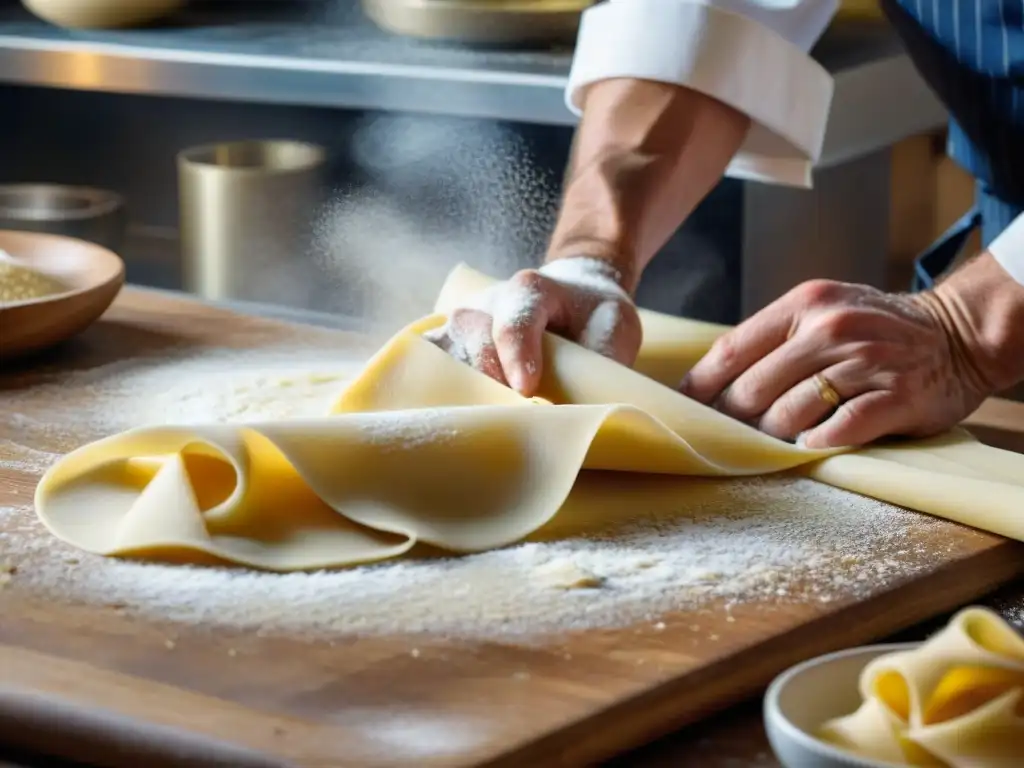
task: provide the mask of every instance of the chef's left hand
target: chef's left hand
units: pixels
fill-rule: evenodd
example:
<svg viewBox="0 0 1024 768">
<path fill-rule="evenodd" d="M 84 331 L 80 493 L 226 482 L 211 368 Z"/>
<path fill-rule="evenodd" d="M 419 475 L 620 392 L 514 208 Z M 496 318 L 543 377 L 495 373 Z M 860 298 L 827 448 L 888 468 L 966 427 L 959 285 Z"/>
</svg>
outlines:
<svg viewBox="0 0 1024 768">
<path fill-rule="evenodd" d="M 970 373 L 962 343 L 946 328 L 934 306 L 935 296 L 890 294 L 867 286 L 817 280 L 800 285 L 721 337 L 685 377 L 680 389 L 691 397 L 777 437 L 789 440 L 799 438 L 810 449 L 861 445 L 886 435 L 927 436 L 952 427 L 974 410 L 988 393 L 984 384 Z"/>
</svg>

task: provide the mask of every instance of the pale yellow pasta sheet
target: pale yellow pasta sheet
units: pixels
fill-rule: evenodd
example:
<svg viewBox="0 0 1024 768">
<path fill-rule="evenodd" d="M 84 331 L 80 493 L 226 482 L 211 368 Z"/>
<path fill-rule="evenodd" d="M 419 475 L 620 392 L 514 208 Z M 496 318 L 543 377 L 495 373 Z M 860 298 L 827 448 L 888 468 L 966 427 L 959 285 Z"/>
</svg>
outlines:
<svg viewBox="0 0 1024 768">
<path fill-rule="evenodd" d="M 441 323 L 451 306 L 493 281 L 461 266 L 448 277 L 433 314 L 398 333 L 374 356 L 323 418 L 247 424 L 138 429 L 99 441 L 68 454 L 43 477 L 36 492 L 37 514 L 54 535 L 79 548 L 104 555 L 183 560 L 213 558 L 277 571 L 334 567 L 400 556 L 420 541 L 454 552 L 480 551 L 514 543 L 548 523 L 562 510 L 581 510 L 592 470 L 613 470 L 625 489 L 653 474 L 728 477 L 797 470 L 825 483 L 1024 541 L 1024 456 L 983 446 L 961 429 L 931 440 L 846 452 L 811 451 L 772 438 L 679 394 L 673 387 L 725 328 L 643 311 L 645 341 L 634 371 L 553 335 L 545 336 L 545 372 L 539 400 L 526 399 L 457 361 L 420 337 Z M 687 509 L 687 485 L 677 483 L 644 503 Z M 629 492 L 614 495 L 622 509 L 603 509 L 602 516 L 637 514 Z"/>
<path fill-rule="evenodd" d="M 860 679 L 863 704 L 855 713 L 825 723 L 820 732 L 823 739 L 855 754 L 895 764 L 949 768 L 1018 768 L 1024 764 L 1024 640 L 992 610 L 974 607 L 959 612 L 942 631 L 918 648 L 885 655 L 868 664 Z"/>
</svg>

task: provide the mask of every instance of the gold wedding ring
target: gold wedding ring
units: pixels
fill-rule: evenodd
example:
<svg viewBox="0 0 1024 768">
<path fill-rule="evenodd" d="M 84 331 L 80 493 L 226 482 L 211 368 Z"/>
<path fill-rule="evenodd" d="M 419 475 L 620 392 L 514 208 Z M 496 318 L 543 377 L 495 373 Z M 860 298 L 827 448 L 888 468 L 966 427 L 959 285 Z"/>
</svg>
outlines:
<svg viewBox="0 0 1024 768">
<path fill-rule="evenodd" d="M 842 398 L 830 381 L 823 375 L 823 374 L 819 373 L 814 375 L 813 379 L 818 393 L 821 399 L 834 409 L 839 407 L 842 402 Z"/>
</svg>

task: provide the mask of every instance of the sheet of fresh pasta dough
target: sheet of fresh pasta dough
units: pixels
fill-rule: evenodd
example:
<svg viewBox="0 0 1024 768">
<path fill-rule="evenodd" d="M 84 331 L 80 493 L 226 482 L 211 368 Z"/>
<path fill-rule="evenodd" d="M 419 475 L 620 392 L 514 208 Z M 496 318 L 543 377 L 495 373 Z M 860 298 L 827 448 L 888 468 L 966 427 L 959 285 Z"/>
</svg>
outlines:
<svg viewBox="0 0 1024 768">
<path fill-rule="evenodd" d="M 866 667 L 859 681 L 864 704 L 854 713 L 828 722 L 821 728 L 821 738 L 855 754 L 896 764 L 958 768 L 1017 768 L 1024 763 L 1024 640 L 994 612 L 981 608 L 969 608 L 957 614 L 944 629 L 920 647 L 881 656 Z"/>
<path fill-rule="evenodd" d="M 811 451 L 770 437 L 679 394 L 673 386 L 725 328 L 643 311 L 645 339 L 635 371 L 555 336 L 545 336 L 545 372 L 539 399 L 527 399 L 450 357 L 422 338 L 454 304 L 494 281 L 462 265 L 449 276 L 432 315 L 397 333 L 370 361 L 323 418 L 246 424 L 137 429 L 89 444 L 64 457 L 40 481 L 36 494 L 37 514 L 54 535 L 86 551 L 111 556 L 216 559 L 281 571 L 342 566 L 400 556 L 420 541 L 454 552 L 479 551 L 511 544 L 532 533 L 564 510 L 581 510 L 588 472 L 613 470 L 625 485 L 655 473 L 683 476 L 743 476 L 797 469 L 822 482 L 1024 541 L 1024 456 L 983 446 L 960 429 L 931 440 L 863 449 L 852 453 Z M 686 485 L 664 491 L 679 509 L 686 509 Z M 636 515 L 633 505 L 623 501 L 621 515 Z"/>
</svg>

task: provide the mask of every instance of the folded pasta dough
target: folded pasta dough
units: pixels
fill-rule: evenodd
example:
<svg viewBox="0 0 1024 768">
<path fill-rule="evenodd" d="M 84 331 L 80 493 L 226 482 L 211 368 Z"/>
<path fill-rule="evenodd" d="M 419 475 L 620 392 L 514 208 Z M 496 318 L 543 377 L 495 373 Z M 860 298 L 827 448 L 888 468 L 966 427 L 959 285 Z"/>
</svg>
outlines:
<svg viewBox="0 0 1024 768">
<path fill-rule="evenodd" d="M 855 713 L 826 723 L 819 732 L 823 739 L 862 756 L 915 766 L 949 766 L 953 768 L 1018 768 L 1024 764 L 1024 640 L 993 611 L 973 606 L 958 613 L 949 624 L 920 647 L 878 657 L 865 668 L 859 681 L 864 702 Z"/>
<path fill-rule="evenodd" d="M 461 300 L 492 283 L 492 279 L 461 265 L 448 277 L 433 314 L 397 333 L 366 365 L 323 418 L 225 425 L 138 429 L 104 439 L 69 453 L 45 474 L 36 491 L 36 513 L 54 535 L 83 550 L 104 555 L 183 560 L 213 558 L 273 570 L 325 568 L 396 557 L 422 541 L 455 552 L 479 551 L 514 543 L 545 525 L 562 509 L 579 507 L 588 472 L 613 470 L 625 485 L 656 473 L 683 476 L 746 476 L 794 469 L 827 483 L 1024 541 L 1024 456 L 988 448 L 959 430 L 932 440 L 847 452 L 808 450 L 770 437 L 679 394 L 673 386 L 726 328 L 642 311 L 645 338 L 635 369 L 626 368 L 556 336 L 544 336 L 545 369 L 539 398 L 527 399 L 450 357 L 421 337 Z M 665 488 L 665 502 L 686 508 L 686 487 Z M 635 514 L 634 506 L 623 501 L 621 515 Z"/>
</svg>

